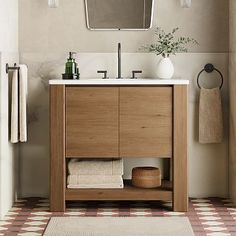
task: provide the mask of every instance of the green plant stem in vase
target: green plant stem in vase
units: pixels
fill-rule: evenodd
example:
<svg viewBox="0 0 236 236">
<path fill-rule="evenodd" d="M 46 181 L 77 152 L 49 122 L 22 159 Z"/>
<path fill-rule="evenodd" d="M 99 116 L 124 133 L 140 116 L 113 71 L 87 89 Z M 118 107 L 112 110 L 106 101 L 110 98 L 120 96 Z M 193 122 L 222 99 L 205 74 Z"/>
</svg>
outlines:
<svg viewBox="0 0 236 236">
<path fill-rule="evenodd" d="M 159 63 L 157 69 L 157 74 L 159 78 L 168 79 L 172 78 L 174 73 L 174 67 L 169 57 L 171 55 L 175 55 L 178 53 L 184 53 L 188 52 L 188 46 L 191 45 L 198 45 L 198 43 L 195 39 L 187 37 L 175 37 L 175 33 L 180 29 L 178 28 L 174 28 L 171 32 L 167 33 L 162 29 L 161 28 L 157 28 L 155 32 L 156 40 L 156 42 L 148 45 L 142 46 L 141 49 L 142 50 L 146 52 L 153 53 L 157 55 L 162 55 L 162 58 Z"/>
</svg>

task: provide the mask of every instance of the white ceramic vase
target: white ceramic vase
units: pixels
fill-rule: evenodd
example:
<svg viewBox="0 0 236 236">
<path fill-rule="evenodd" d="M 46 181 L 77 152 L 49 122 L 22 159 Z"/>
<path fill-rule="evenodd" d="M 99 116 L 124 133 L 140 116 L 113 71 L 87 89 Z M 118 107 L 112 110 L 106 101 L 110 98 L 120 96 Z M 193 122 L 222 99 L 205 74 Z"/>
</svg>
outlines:
<svg viewBox="0 0 236 236">
<path fill-rule="evenodd" d="M 157 68 L 157 76 L 162 79 L 171 79 L 173 77 L 174 73 L 174 67 L 172 62 L 169 57 L 162 57 L 159 62 Z"/>
</svg>

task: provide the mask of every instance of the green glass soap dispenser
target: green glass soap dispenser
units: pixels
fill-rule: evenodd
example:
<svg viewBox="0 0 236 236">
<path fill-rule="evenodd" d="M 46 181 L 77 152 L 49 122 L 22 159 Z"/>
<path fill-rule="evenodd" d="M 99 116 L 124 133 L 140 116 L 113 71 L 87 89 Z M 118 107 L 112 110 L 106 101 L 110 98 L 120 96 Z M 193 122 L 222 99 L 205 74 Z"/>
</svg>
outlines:
<svg viewBox="0 0 236 236">
<path fill-rule="evenodd" d="M 75 60 L 73 56 L 77 53 L 74 52 L 69 52 L 69 58 L 68 58 L 66 63 L 65 66 L 65 73 L 62 75 L 63 79 L 79 79 L 79 70 L 78 65 Z"/>
</svg>

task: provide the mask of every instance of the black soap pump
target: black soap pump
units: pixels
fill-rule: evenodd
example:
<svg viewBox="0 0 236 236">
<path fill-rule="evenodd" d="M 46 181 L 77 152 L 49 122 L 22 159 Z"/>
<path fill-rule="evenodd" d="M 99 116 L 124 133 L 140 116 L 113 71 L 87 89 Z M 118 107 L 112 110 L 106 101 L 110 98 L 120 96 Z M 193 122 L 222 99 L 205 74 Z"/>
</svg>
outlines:
<svg viewBox="0 0 236 236">
<path fill-rule="evenodd" d="M 78 66 L 74 58 L 72 57 L 77 53 L 73 52 L 69 52 L 69 58 L 68 58 L 66 63 L 65 66 L 65 72 L 66 73 L 62 74 L 62 78 L 65 79 L 79 79 L 79 71 Z"/>
</svg>

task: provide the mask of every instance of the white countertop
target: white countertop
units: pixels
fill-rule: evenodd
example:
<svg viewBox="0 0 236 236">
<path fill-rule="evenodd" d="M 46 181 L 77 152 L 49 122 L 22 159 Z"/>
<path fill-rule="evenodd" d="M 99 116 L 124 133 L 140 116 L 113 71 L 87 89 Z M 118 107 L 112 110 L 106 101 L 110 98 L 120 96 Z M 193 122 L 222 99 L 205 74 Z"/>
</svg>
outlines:
<svg viewBox="0 0 236 236">
<path fill-rule="evenodd" d="M 57 80 L 49 80 L 49 84 L 52 85 L 187 85 L 189 84 L 189 80 L 179 79 L 181 78 L 165 79 L 150 78 L 134 79 L 100 79 L 86 78 L 88 79 L 70 80 L 61 80 L 63 79 Z"/>
</svg>

